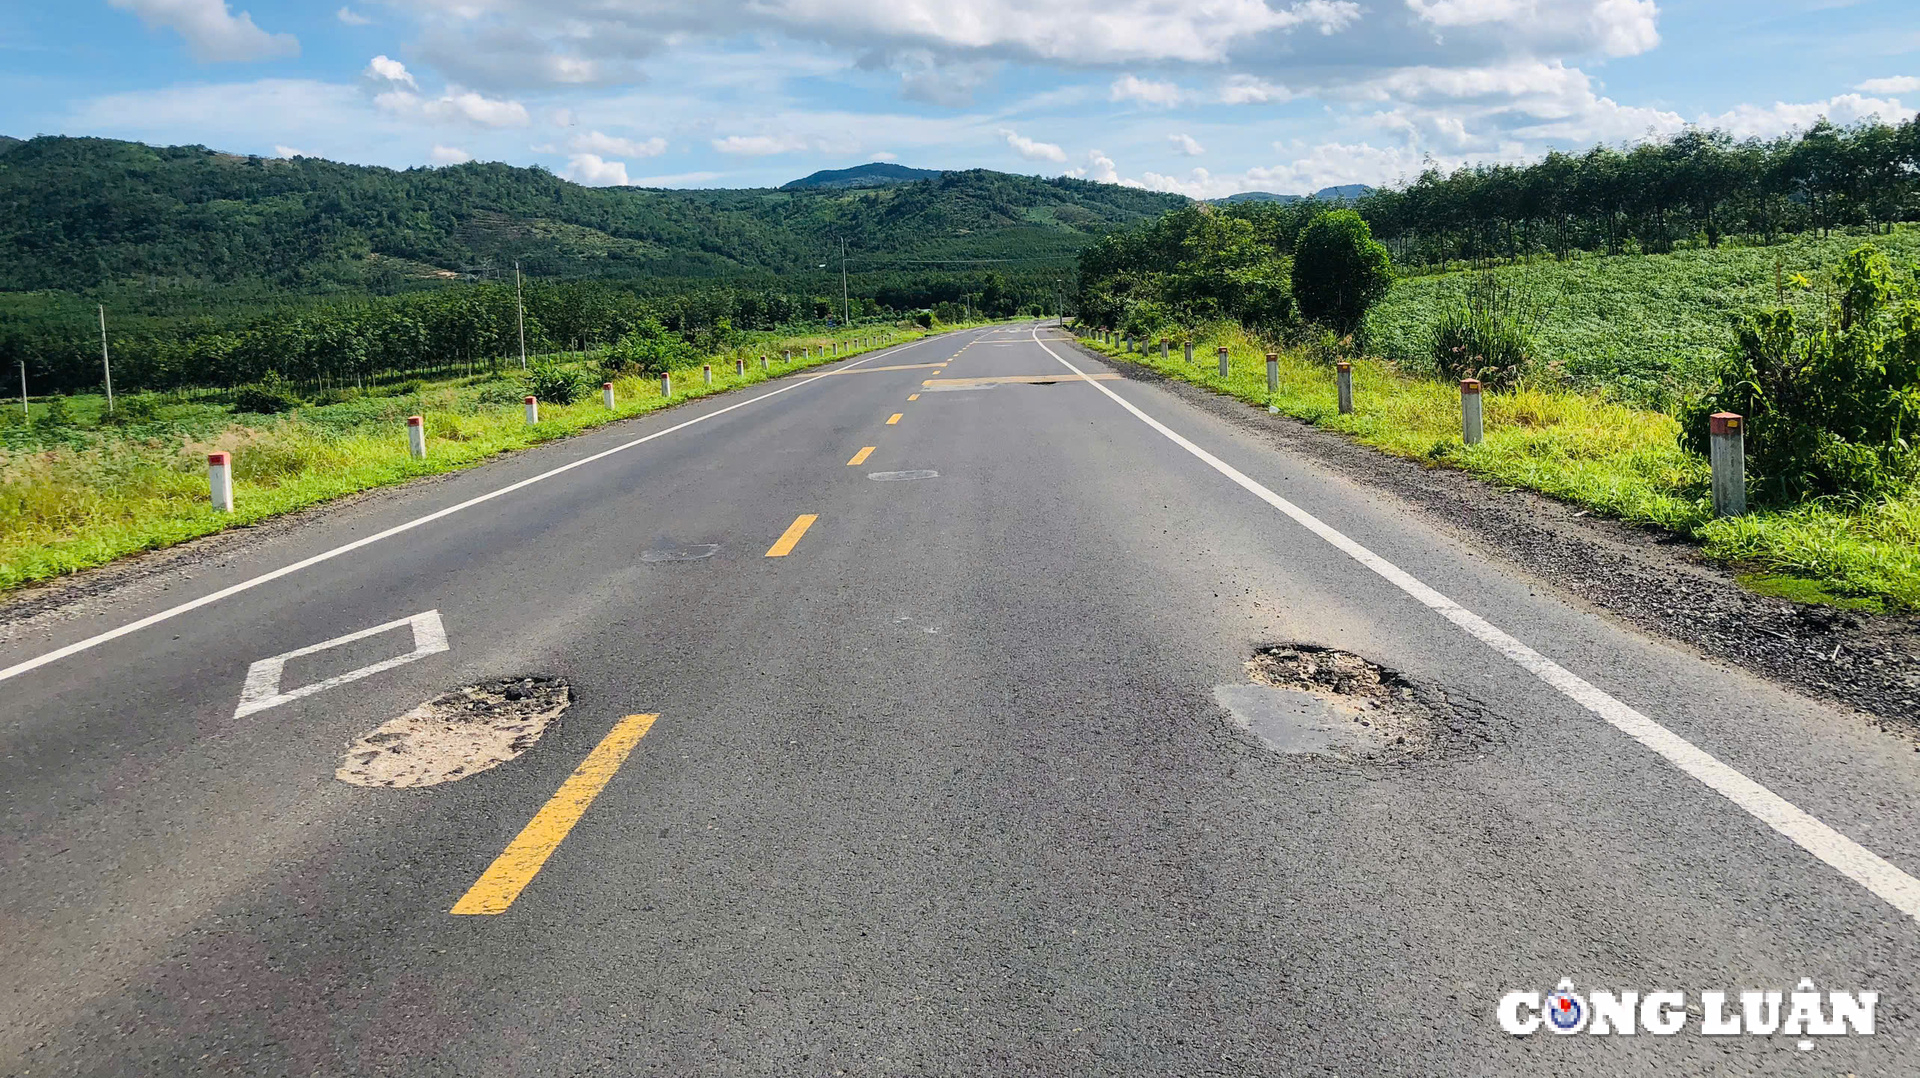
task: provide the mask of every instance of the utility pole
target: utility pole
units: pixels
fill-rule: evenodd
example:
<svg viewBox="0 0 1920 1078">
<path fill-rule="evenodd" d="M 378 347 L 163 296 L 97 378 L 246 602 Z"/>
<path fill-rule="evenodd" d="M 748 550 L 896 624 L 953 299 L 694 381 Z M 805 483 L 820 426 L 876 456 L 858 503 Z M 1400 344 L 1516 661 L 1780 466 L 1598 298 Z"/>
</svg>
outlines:
<svg viewBox="0 0 1920 1078">
<path fill-rule="evenodd" d="M 850 302 L 848 296 L 848 285 L 846 255 L 846 243 L 843 237 L 841 241 L 842 253 L 843 303 L 843 325 L 850 324 Z"/>
<path fill-rule="evenodd" d="M 27 392 L 27 380 L 24 359 L 17 361 L 19 366 L 21 385 L 21 400 L 23 411 L 23 416 L 30 420 L 30 413 Z"/>
<path fill-rule="evenodd" d="M 105 376 L 105 388 L 108 411 L 110 415 L 114 410 L 114 405 L 109 356 L 106 325 L 104 314 L 104 304 L 98 306 L 101 335 L 103 369 Z"/>
<path fill-rule="evenodd" d="M 527 368 L 527 360 L 524 327 L 524 307 L 522 297 L 522 287 L 520 265 L 517 260 L 515 264 L 516 282 L 516 304 L 521 366 L 524 372 Z"/>
</svg>

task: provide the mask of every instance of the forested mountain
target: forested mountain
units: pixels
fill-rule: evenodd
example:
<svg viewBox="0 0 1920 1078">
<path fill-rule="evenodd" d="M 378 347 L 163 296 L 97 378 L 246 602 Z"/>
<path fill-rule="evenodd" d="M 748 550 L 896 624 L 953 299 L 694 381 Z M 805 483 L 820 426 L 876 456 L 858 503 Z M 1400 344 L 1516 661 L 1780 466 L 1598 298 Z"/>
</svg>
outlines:
<svg viewBox="0 0 1920 1078">
<path fill-rule="evenodd" d="M 875 162 L 845 169 L 819 171 L 781 186 L 782 191 L 834 188 L 854 188 L 883 186 L 906 182 L 937 179 L 944 174 L 940 171 L 913 168 L 885 162 Z"/>
<path fill-rule="evenodd" d="M 280 160 L 90 138 L 40 137 L 13 146 L 0 162 L 0 291 L 93 289 L 116 282 L 159 281 L 173 287 L 261 283 L 286 292 L 396 291 L 436 278 L 499 276 L 517 260 L 531 276 L 550 278 L 720 277 L 749 272 L 778 274 L 813 268 L 846 241 L 849 255 L 867 266 L 918 259 L 1003 257 L 1058 259 L 1063 265 L 1091 239 L 1185 203 L 1183 198 L 1070 179 L 1047 180 L 979 170 L 940 174 L 936 179 L 865 189 L 676 191 L 580 187 L 540 169 L 481 163 L 398 171 L 303 158 Z"/>
<path fill-rule="evenodd" d="M 1308 196 L 1257 191 L 1242 192 L 1209 201 L 1219 204 L 1231 204 L 1245 202 L 1265 202 L 1292 203 L 1310 198 L 1322 201 L 1356 200 L 1372 192 L 1375 189 L 1365 184 L 1348 184 L 1323 188 Z"/>
</svg>

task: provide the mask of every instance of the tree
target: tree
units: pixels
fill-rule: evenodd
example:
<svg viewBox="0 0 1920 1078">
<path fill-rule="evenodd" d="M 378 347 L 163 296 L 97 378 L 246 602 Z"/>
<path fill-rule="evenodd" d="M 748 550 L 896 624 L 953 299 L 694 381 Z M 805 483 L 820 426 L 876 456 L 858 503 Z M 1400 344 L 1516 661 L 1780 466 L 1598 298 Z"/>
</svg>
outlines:
<svg viewBox="0 0 1920 1078">
<path fill-rule="evenodd" d="M 1391 259 L 1385 247 L 1373 239 L 1368 223 L 1356 212 L 1347 208 L 1322 212 L 1301 235 L 1295 252 L 1292 270 L 1292 294 L 1303 317 L 1325 325 L 1343 336 L 1355 332 L 1368 307 L 1386 294 L 1392 283 Z"/>
</svg>

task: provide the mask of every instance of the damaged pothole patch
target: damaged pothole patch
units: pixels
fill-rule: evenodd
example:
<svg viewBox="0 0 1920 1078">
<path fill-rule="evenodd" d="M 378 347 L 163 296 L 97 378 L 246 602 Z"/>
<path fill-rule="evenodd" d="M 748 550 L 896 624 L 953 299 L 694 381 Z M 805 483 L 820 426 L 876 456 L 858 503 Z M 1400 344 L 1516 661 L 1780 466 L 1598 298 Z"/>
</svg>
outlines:
<svg viewBox="0 0 1920 1078">
<path fill-rule="evenodd" d="M 527 752 L 572 703 L 569 684 L 561 678 L 525 677 L 492 680 L 441 695 L 376 728 L 350 745 L 335 775 L 341 782 L 370 787 L 424 787 L 452 781 L 492 768 Z"/>
<path fill-rule="evenodd" d="M 1493 723 L 1482 709 L 1349 652 L 1311 645 L 1291 644 L 1262 648 L 1244 665 L 1251 683 L 1216 687 L 1215 700 L 1271 750 L 1288 755 L 1317 756 L 1350 761 L 1393 761 L 1433 755 L 1481 752 L 1494 741 Z"/>
</svg>

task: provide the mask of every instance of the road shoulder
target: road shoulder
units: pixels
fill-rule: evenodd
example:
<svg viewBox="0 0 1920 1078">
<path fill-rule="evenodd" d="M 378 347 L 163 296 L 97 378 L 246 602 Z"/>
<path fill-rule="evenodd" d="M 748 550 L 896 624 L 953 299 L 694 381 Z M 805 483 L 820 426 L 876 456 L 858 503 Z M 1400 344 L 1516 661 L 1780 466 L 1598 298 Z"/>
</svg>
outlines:
<svg viewBox="0 0 1920 1078">
<path fill-rule="evenodd" d="M 1468 474 L 1387 455 L 1287 416 L 1271 415 L 1231 398 L 1063 339 L 1082 356 L 1110 367 L 1130 380 L 1151 383 L 1287 452 L 1389 495 L 1466 543 L 1470 543 L 1574 602 L 1821 700 L 1843 704 L 1864 713 L 1871 724 L 1920 748 L 1920 621 L 1903 617 L 1860 614 L 1762 596 L 1739 585 L 1728 571 L 1703 559 L 1694 545 L 1674 537 L 1605 520 L 1533 492 L 1498 488 Z"/>
</svg>

